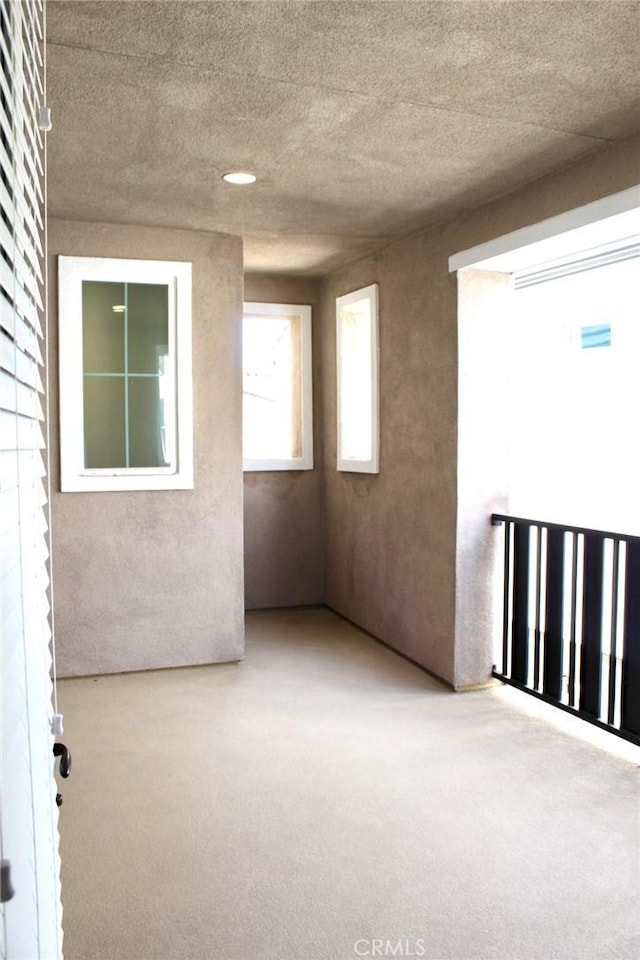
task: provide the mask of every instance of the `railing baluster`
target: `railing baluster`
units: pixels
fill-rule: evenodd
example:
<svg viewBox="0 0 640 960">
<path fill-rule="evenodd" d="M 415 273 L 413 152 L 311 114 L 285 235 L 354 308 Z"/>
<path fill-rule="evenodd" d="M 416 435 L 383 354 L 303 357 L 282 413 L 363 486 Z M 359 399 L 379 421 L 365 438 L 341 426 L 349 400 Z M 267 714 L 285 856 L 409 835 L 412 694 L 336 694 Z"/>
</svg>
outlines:
<svg viewBox="0 0 640 960">
<path fill-rule="evenodd" d="M 564 552 L 564 534 L 562 530 L 550 529 L 547 533 L 547 557 L 545 637 L 543 687 L 543 693 L 560 700 L 562 693 L 562 636 L 563 614 Z"/>
<path fill-rule="evenodd" d="M 522 684 L 526 684 L 528 671 L 528 611 L 529 579 L 530 525 L 516 524 L 514 540 L 514 574 L 512 648 L 512 676 Z"/>
<path fill-rule="evenodd" d="M 611 606 L 611 624 L 609 670 L 608 699 L 608 723 L 613 725 L 615 717 L 616 683 L 617 659 L 616 655 L 617 639 L 619 573 L 620 553 L 620 542 L 617 538 L 613 543 Z"/>
<path fill-rule="evenodd" d="M 504 580 L 503 617 L 503 652 L 502 667 L 503 673 L 507 673 L 508 665 L 509 623 L 510 596 L 512 587 L 510 571 L 511 567 L 510 560 L 510 551 L 512 524 L 508 522 L 505 525 Z"/>
<path fill-rule="evenodd" d="M 622 668 L 621 729 L 640 737 L 640 541 L 629 541 L 627 542 L 626 559 L 625 618 Z"/>
<path fill-rule="evenodd" d="M 569 670 L 568 683 L 568 698 L 569 706 L 574 707 L 575 703 L 576 650 L 576 626 L 577 592 L 578 556 L 578 536 L 575 532 L 573 536 L 571 590 L 571 619 L 570 642 Z"/>
<path fill-rule="evenodd" d="M 536 581 L 535 614 L 534 653 L 534 677 L 533 684 L 536 691 L 540 686 L 540 677 L 541 615 L 542 559 L 542 526 L 537 526 L 536 563 Z"/>
<path fill-rule="evenodd" d="M 582 641 L 580 673 L 580 709 L 597 718 L 600 714 L 602 658 L 602 632 L 604 537 L 592 533 L 585 534 L 584 555 Z"/>
</svg>

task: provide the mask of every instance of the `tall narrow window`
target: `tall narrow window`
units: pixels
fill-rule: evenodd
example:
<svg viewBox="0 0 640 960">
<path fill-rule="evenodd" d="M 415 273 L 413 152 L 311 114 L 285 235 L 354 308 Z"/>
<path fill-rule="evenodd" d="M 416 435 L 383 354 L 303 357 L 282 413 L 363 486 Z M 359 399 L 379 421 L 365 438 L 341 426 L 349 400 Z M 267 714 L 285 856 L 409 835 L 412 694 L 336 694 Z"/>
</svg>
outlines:
<svg viewBox="0 0 640 960">
<path fill-rule="evenodd" d="M 179 489 L 192 487 L 191 390 L 190 264 L 60 257 L 60 349 L 62 490 Z"/>
<path fill-rule="evenodd" d="M 378 285 L 374 284 L 338 298 L 336 303 L 337 363 L 337 469 L 341 471 L 379 473 L 379 435 L 378 390 L 379 366 L 378 343 Z"/>
<path fill-rule="evenodd" d="M 311 328 L 311 310 L 310 306 L 248 302 L 244 306 L 243 329 L 243 457 L 245 471 L 313 469 L 313 455 Z"/>
</svg>

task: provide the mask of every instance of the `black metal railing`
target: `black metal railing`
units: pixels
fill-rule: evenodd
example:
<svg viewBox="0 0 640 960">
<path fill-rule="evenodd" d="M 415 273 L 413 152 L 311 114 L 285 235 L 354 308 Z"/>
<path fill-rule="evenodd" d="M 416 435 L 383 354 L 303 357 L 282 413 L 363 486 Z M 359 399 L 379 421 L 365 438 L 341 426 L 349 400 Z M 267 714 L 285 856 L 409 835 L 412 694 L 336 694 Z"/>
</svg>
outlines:
<svg viewBox="0 0 640 960">
<path fill-rule="evenodd" d="M 640 745 L 640 537 L 503 515 L 492 514 L 492 525 L 504 525 L 504 589 L 502 667 L 494 666 L 493 676 Z"/>
</svg>

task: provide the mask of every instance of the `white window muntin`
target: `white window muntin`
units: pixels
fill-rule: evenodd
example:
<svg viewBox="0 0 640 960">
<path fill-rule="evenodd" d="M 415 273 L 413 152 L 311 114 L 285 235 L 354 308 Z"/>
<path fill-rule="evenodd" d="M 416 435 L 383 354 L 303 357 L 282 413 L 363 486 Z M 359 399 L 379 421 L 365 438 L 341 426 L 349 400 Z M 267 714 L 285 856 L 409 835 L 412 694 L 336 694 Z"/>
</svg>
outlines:
<svg viewBox="0 0 640 960">
<path fill-rule="evenodd" d="M 300 374 L 301 378 L 300 403 L 301 453 L 299 457 L 286 458 L 278 457 L 259 458 L 243 457 L 243 468 L 245 472 L 300 470 L 313 470 L 313 401 L 312 378 L 312 331 L 311 324 L 312 308 L 308 305 L 250 302 L 244 302 L 243 317 L 294 317 L 300 319 L 301 327 L 300 350 Z"/>
<path fill-rule="evenodd" d="M 191 263 L 181 262 L 59 256 L 59 354 L 60 402 L 61 492 L 175 489 L 193 489 L 192 343 L 191 320 Z M 168 286 L 168 341 L 169 355 L 168 374 L 175 387 L 175 403 L 168 405 L 167 431 L 170 437 L 171 461 L 167 467 L 87 468 L 84 464 L 83 343 L 82 310 L 82 281 L 162 284 Z"/>
</svg>

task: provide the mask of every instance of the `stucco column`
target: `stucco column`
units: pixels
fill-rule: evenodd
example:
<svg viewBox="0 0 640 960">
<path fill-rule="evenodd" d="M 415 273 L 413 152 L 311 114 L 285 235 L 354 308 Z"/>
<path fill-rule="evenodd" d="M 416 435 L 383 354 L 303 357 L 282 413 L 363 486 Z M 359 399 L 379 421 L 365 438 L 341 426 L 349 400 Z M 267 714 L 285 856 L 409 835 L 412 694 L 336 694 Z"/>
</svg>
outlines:
<svg viewBox="0 0 640 960">
<path fill-rule="evenodd" d="M 500 530 L 490 525 L 491 512 L 506 512 L 508 493 L 508 416 L 509 328 L 512 281 L 510 274 L 467 269 L 458 271 L 458 439 L 454 684 L 458 690 L 490 681 L 496 638 L 501 629 L 502 565 L 502 538 Z"/>
</svg>

